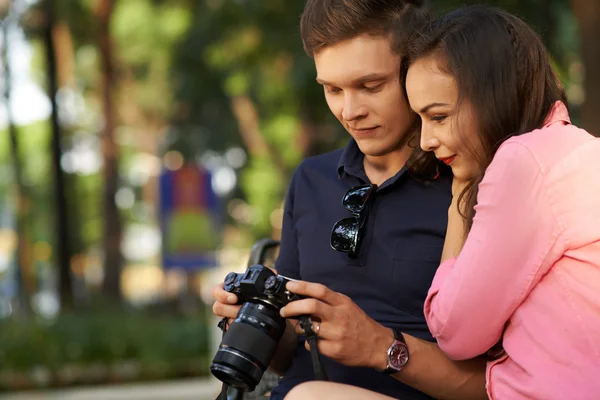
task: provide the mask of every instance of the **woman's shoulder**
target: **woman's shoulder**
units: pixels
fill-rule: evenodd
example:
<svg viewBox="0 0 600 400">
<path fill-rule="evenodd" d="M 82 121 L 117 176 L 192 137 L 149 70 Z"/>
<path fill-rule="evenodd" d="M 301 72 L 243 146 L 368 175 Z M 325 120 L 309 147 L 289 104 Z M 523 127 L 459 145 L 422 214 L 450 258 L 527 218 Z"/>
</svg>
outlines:
<svg viewBox="0 0 600 400">
<path fill-rule="evenodd" d="M 497 151 L 496 157 L 507 151 L 515 146 L 521 147 L 529 153 L 538 163 L 542 170 L 549 170 L 558 165 L 561 160 L 568 158 L 583 148 L 591 146 L 600 146 L 600 139 L 593 136 L 588 132 L 569 123 L 560 121 L 521 135 L 515 136 L 504 142 Z"/>
</svg>

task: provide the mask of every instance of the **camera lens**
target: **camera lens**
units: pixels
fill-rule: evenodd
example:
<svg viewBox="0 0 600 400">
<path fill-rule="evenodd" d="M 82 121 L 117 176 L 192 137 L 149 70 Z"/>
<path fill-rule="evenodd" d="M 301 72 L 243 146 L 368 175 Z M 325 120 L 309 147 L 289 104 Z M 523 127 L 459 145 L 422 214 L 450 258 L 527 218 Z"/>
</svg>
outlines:
<svg viewBox="0 0 600 400">
<path fill-rule="evenodd" d="M 275 352 L 279 341 L 285 330 L 286 324 L 285 319 L 279 315 L 279 308 L 272 305 L 257 301 L 249 301 L 243 305 L 234 321 L 225 334 L 210 368 L 212 374 L 220 380 L 230 386 L 247 391 L 253 391 L 267 368 Z"/>
</svg>

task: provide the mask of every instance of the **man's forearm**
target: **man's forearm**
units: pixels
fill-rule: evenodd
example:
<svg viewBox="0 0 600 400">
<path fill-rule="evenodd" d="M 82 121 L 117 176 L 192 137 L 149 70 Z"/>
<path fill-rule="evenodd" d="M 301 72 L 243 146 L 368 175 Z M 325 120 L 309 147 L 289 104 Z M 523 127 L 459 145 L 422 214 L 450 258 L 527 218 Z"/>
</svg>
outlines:
<svg viewBox="0 0 600 400">
<path fill-rule="evenodd" d="M 298 344 L 298 338 L 294 328 L 294 323 L 290 320 L 286 320 L 286 329 L 282 337 L 279 342 L 276 352 L 268 368 L 279 375 L 283 375 L 288 368 L 290 367 L 294 352 Z"/>
<path fill-rule="evenodd" d="M 488 399 L 485 388 L 485 359 L 481 357 L 472 360 L 458 361 L 450 360 L 436 344 L 429 342 L 404 334 L 409 351 L 410 357 L 409 361 L 401 371 L 394 375 L 395 378 L 414 388 L 440 400 L 483 400 Z"/>
</svg>

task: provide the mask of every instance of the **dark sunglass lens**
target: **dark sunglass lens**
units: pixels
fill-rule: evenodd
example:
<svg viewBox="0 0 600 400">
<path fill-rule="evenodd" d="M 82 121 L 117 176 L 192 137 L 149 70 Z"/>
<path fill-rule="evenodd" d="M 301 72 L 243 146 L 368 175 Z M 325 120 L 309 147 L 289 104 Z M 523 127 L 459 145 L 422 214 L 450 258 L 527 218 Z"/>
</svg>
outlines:
<svg viewBox="0 0 600 400">
<path fill-rule="evenodd" d="M 354 252 L 356 247 L 356 241 L 358 233 L 358 222 L 356 218 L 347 218 L 339 221 L 334 225 L 331 236 L 331 247 L 337 251 L 346 252 Z"/>
<path fill-rule="evenodd" d="M 346 194 L 343 199 L 343 204 L 346 209 L 353 213 L 359 213 L 363 208 L 368 199 L 370 194 L 373 189 L 373 185 L 365 185 L 350 189 Z"/>
</svg>

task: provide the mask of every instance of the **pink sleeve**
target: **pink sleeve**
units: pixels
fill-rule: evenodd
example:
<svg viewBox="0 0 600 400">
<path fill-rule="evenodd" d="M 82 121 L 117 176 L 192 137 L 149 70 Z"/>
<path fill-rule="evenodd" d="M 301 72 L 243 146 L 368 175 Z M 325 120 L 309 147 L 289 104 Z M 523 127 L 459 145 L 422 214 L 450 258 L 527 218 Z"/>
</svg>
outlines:
<svg viewBox="0 0 600 400">
<path fill-rule="evenodd" d="M 551 250 L 558 240 L 560 230 L 552 211 L 546 190 L 545 178 L 532 154 L 519 142 L 511 141 L 500 147 L 479 188 L 476 216 L 464 247 L 456 259 L 445 260 L 437 271 L 425 303 L 425 314 L 429 328 L 442 350 L 454 359 L 467 359 L 483 354 L 500 340 L 505 325 L 518 305 L 524 300 L 543 275 L 557 259 L 556 252 Z"/>
</svg>

